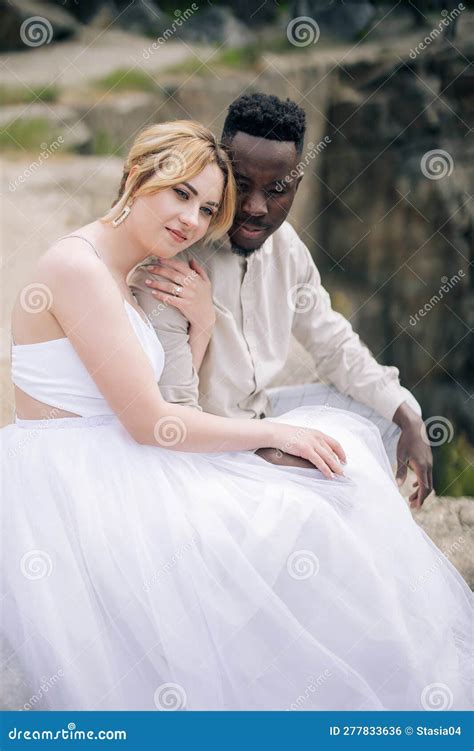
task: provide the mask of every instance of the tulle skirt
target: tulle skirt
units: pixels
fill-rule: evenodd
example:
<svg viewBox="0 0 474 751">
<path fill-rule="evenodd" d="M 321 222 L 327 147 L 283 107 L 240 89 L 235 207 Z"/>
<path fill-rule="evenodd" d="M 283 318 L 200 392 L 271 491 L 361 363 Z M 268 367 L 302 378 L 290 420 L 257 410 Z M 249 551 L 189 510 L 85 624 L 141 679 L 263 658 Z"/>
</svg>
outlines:
<svg viewBox="0 0 474 751">
<path fill-rule="evenodd" d="M 87 710 L 400 710 L 471 709 L 472 597 L 462 577 L 416 524 L 399 493 L 377 429 L 365 419 L 337 409 L 305 406 L 280 417 L 279 421 L 320 429 L 339 440 L 347 453 L 346 478 L 327 480 L 315 469 L 275 467 L 253 453 L 195 454 L 137 444 L 113 416 L 18 422 L 2 430 L 2 629 L 13 655 L 22 665 L 31 694 L 24 709 Z"/>
</svg>

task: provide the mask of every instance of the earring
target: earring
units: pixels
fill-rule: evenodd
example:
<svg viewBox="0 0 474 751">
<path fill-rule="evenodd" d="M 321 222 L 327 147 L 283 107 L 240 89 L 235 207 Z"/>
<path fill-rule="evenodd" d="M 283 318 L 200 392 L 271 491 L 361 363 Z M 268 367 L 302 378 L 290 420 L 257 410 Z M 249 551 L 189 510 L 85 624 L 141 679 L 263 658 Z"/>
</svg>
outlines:
<svg viewBox="0 0 474 751">
<path fill-rule="evenodd" d="M 112 225 L 115 229 L 117 227 L 127 218 L 131 211 L 131 207 L 130 205 L 126 205 L 122 210 L 120 214 L 112 221 Z"/>
</svg>

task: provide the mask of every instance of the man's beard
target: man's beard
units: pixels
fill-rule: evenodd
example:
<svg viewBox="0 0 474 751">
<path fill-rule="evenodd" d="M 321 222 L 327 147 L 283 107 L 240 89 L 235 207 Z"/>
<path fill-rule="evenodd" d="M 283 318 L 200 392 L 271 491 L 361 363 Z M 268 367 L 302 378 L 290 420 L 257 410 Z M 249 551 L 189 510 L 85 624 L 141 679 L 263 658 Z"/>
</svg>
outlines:
<svg viewBox="0 0 474 751">
<path fill-rule="evenodd" d="M 247 258 L 257 251 L 259 251 L 262 246 L 254 249 L 245 249 L 231 241 L 231 249 L 233 253 L 241 257 Z"/>
</svg>

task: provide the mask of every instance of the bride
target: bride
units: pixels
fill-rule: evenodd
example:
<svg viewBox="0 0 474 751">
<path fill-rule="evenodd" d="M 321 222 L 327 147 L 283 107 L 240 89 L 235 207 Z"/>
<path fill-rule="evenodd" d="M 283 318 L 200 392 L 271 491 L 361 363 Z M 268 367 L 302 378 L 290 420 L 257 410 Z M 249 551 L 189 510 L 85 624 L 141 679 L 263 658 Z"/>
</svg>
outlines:
<svg viewBox="0 0 474 751">
<path fill-rule="evenodd" d="M 364 710 L 469 709 L 469 657 L 472 639 L 470 590 L 456 570 L 414 522 L 396 486 L 377 428 L 361 417 L 334 408 L 299 408 L 273 420 L 230 420 L 164 401 L 157 385 L 163 365 L 163 349 L 126 285 L 129 273 L 150 254 L 166 260 L 205 237 L 218 238 L 231 227 L 236 190 L 228 158 L 208 129 L 195 122 L 178 121 L 152 126 L 138 135 L 127 157 L 119 199 L 108 214 L 55 243 L 44 253 L 16 302 L 12 320 L 12 376 L 16 394 L 16 421 L 2 430 L 2 568 L 3 576 L 2 631 L 26 675 L 31 696 L 24 708 L 64 710 Z M 279 449 L 311 462 L 312 468 L 273 466 L 253 451 L 263 448 Z M 205 273 L 196 263 L 195 274 L 207 285 Z"/>
</svg>

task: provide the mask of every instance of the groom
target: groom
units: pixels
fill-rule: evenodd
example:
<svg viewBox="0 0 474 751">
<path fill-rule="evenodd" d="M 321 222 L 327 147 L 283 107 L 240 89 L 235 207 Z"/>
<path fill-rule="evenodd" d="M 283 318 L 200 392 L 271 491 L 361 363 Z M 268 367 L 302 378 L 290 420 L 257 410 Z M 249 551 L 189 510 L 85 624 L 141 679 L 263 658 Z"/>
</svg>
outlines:
<svg viewBox="0 0 474 751">
<path fill-rule="evenodd" d="M 238 97 L 230 106 L 224 125 L 222 140 L 232 157 L 239 195 L 235 221 L 226 239 L 211 247 L 197 246 L 175 258 L 188 264 L 193 255 L 210 276 L 217 320 L 198 375 L 193 366 L 186 319 L 175 306 L 160 304 L 151 293 L 152 286 L 164 290 L 171 284 L 140 266 L 130 283 L 139 303 L 148 315 L 165 350 L 165 364 L 159 387 L 167 401 L 193 406 L 222 416 L 258 418 L 280 414 L 301 405 L 325 405 L 353 411 L 373 421 L 378 426 L 391 461 L 397 460 L 397 483 L 403 484 L 409 463 L 418 479 L 409 501 L 418 508 L 432 489 L 432 460 L 418 403 L 399 383 L 397 368 L 379 365 L 342 315 L 334 311 L 309 251 L 286 220 L 302 177 L 298 172 L 305 132 L 305 112 L 294 103 L 260 93 Z M 292 335 L 309 351 L 320 383 L 274 389 L 268 388 L 284 367 Z M 279 460 L 271 449 L 261 453 L 275 463 L 293 462 L 285 453 Z M 144 281 L 154 277 L 151 288 Z"/>
</svg>

